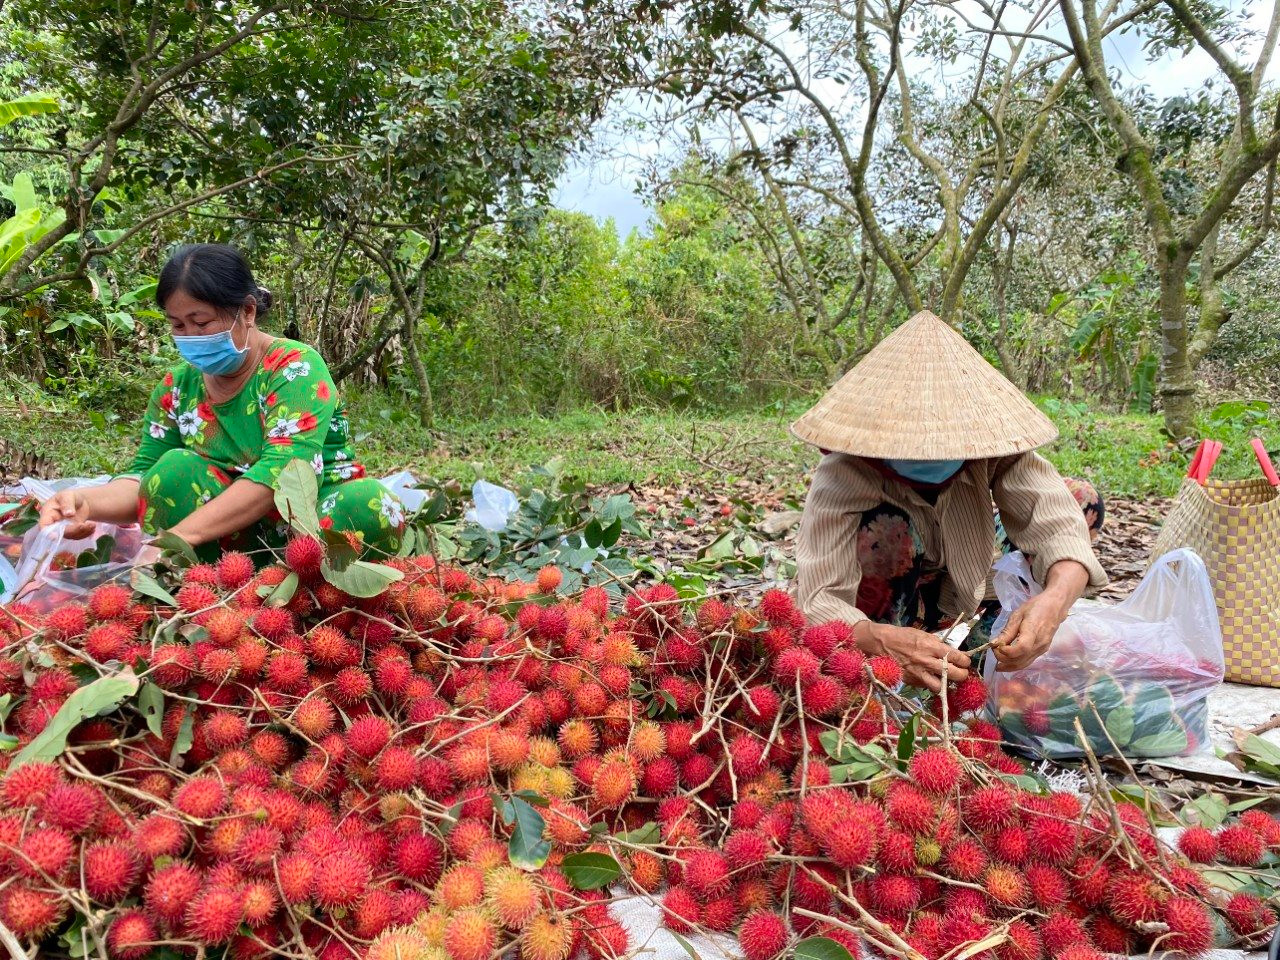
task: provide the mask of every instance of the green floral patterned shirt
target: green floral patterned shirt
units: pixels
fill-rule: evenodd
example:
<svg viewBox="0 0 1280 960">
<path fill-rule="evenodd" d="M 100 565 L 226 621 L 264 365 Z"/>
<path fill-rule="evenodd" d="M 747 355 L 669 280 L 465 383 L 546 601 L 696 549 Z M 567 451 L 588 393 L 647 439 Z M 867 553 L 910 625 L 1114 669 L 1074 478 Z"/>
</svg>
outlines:
<svg viewBox="0 0 1280 960">
<path fill-rule="evenodd" d="M 169 371 L 150 396 L 141 447 L 124 476 L 141 476 L 154 466 L 166 451 L 182 447 L 196 452 L 225 474 L 226 483 L 242 477 L 273 488 L 280 472 L 291 459 L 308 460 L 323 486 L 365 476 L 364 467 L 353 459 L 348 420 L 330 373 L 320 355 L 308 345 L 278 338 L 238 394 L 226 403 L 210 404 L 201 372 L 185 362 Z"/>
</svg>

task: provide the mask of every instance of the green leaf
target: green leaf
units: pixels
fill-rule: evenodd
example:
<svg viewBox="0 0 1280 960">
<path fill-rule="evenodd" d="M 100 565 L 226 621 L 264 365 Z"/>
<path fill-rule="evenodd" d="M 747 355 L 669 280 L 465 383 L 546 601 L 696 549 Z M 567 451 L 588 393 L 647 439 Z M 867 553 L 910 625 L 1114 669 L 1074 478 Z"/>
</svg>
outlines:
<svg viewBox="0 0 1280 960">
<path fill-rule="evenodd" d="M 196 565 L 199 561 L 193 547 L 179 536 L 169 531 L 163 531 L 153 540 L 152 544 L 163 552 L 174 554 L 183 560 L 187 561 L 187 565 Z"/>
<path fill-rule="evenodd" d="M 1107 714 L 1104 723 L 1107 733 L 1119 748 L 1123 750 L 1129 743 L 1133 736 L 1134 730 L 1134 710 L 1130 707 L 1120 707 Z"/>
<path fill-rule="evenodd" d="M 126 698 L 134 694 L 139 689 L 139 678 L 129 669 L 116 674 L 102 677 L 73 692 L 37 736 L 14 758 L 11 769 L 36 760 L 52 761 L 65 749 L 67 735 L 83 720 L 113 710 Z"/>
<path fill-rule="evenodd" d="M 265 607 L 284 607 L 293 599 L 299 585 L 299 579 L 296 573 L 290 571 L 280 583 L 274 586 L 262 585 L 257 588 L 258 595 L 263 598 Z"/>
<path fill-rule="evenodd" d="M 318 492 L 318 481 L 310 463 L 301 459 L 292 459 L 281 471 L 277 478 L 274 500 L 279 513 L 294 529 L 302 533 L 317 536 L 320 529 L 316 507 Z"/>
<path fill-rule="evenodd" d="M 661 838 L 661 832 L 656 822 L 650 820 L 637 829 L 616 834 L 617 839 L 624 843 L 635 845 L 650 845 L 658 843 Z"/>
<path fill-rule="evenodd" d="M 402 571 L 386 566 L 365 561 L 355 561 L 342 570 L 336 569 L 326 560 L 322 565 L 322 574 L 325 580 L 354 597 L 361 598 L 368 598 L 380 595 L 389 585 L 402 579 L 404 575 Z"/>
<path fill-rule="evenodd" d="M 840 764 L 833 766 L 830 771 L 832 782 L 838 784 L 864 781 L 872 778 L 885 770 L 884 764 L 877 762 L 853 762 L 855 763 Z"/>
<path fill-rule="evenodd" d="M 148 728 L 153 735 L 159 738 L 163 736 L 162 722 L 164 707 L 164 698 L 163 691 L 155 684 L 149 681 L 144 681 L 141 687 L 138 698 L 138 706 L 145 717 Z"/>
<path fill-rule="evenodd" d="M 1177 728 L 1137 739 L 1131 744 L 1130 749 L 1134 755 L 1156 757 L 1177 755 L 1183 753 L 1188 748 L 1188 741 L 1185 731 Z"/>
<path fill-rule="evenodd" d="M 6 720 L 12 708 L 12 695 L 7 693 L 0 696 L 0 722 Z"/>
<path fill-rule="evenodd" d="M 611 883 L 621 875 L 622 871 L 621 867 L 613 857 L 602 853 L 588 852 L 565 856 L 560 868 L 572 886 L 580 890 L 598 890 Z"/>
<path fill-rule="evenodd" d="M 671 935 L 680 945 L 686 952 L 690 956 L 691 960 L 701 960 L 700 956 L 696 950 L 688 940 L 679 934 L 669 930 Z"/>
<path fill-rule="evenodd" d="M 1199 824 L 1210 829 L 1215 829 L 1223 823 L 1230 809 L 1221 797 L 1212 793 L 1205 793 L 1190 802 L 1187 806 L 1196 811 Z"/>
<path fill-rule="evenodd" d="M 0 127 L 5 126 L 21 118 L 57 112 L 61 109 L 57 99 L 53 94 L 36 92 L 28 94 L 0 103 Z"/>
<path fill-rule="evenodd" d="M 623 522 L 620 516 L 612 522 L 604 531 L 600 546 L 608 549 L 613 547 L 618 541 L 623 531 Z"/>
<path fill-rule="evenodd" d="M 847 735 L 838 730 L 828 730 L 821 733 L 819 738 L 824 750 L 830 758 L 842 764 L 859 763 L 877 763 L 883 766 L 885 758 L 884 749 L 876 744 L 859 745 Z"/>
<path fill-rule="evenodd" d="M 521 797 L 513 797 L 509 802 L 515 825 L 509 844 L 509 859 L 514 866 L 527 871 L 538 870 L 545 864 L 551 850 L 551 843 L 544 839 L 545 821 L 539 812 L 529 803 Z"/>
<path fill-rule="evenodd" d="M 824 937 L 812 937 L 803 940 L 796 944 L 793 954 L 794 960 L 853 960 L 852 955 L 844 946 L 831 939 Z"/>
<path fill-rule="evenodd" d="M 901 730 L 897 744 L 897 756 L 899 768 L 905 770 L 908 763 L 915 751 L 916 745 L 916 734 L 919 718 L 919 714 L 913 714 Z"/>
<path fill-rule="evenodd" d="M 1252 759 L 1268 764 L 1274 767 L 1280 767 L 1280 747 L 1252 733 L 1245 740 L 1241 747 L 1242 752 Z"/>
<path fill-rule="evenodd" d="M 192 704 L 187 703 L 168 761 L 171 766 L 176 766 L 184 755 L 192 746 L 194 742 L 194 708 Z"/>
<path fill-rule="evenodd" d="M 156 600 L 169 606 L 177 606 L 176 599 L 152 576 L 140 568 L 135 568 L 131 573 L 130 582 L 133 589 L 138 593 Z"/>
</svg>

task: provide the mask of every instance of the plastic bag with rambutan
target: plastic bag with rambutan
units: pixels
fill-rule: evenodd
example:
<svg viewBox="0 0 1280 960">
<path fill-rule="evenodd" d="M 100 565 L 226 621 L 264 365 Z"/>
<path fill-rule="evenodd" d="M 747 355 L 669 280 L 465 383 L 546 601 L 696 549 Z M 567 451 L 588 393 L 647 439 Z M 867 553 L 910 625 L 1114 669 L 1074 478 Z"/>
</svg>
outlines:
<svg viewBox="0 0 1280 960">
<path fill-rule="evenodd" d="M 1185 755 L 1209 749 L 1207 697 L 1224 675 L 1222 639 L 1213 591 L 1203 561 L 1193 552 L 1183 548 L 1157 560 L 1130 597 L 1119 604 L 1078 609 L 1064 621 L 1047 652 L 1024 670 L 1006 673 L 988 672 L 990 707 L 1008 741 L 1039 758 L 1061 759 L 1084 756 L 1086 744 L 1095 755 L 1146 758 Z M 1006 614 L 1039 591 L 1021 554 L 1012 554 L 998 562 L 994 584 Z M 1003 626 L 998 619 L 993 634 Z"/>
</svg>

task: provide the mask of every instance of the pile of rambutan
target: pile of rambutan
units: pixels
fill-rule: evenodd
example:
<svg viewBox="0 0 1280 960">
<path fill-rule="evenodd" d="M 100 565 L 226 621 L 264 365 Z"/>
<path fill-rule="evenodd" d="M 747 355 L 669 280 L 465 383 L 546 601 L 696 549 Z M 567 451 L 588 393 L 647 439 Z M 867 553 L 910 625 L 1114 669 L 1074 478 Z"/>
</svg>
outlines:
<svg viewBox="0 0 1280 960">
<path fill-rule="evenodd" d="M 564 597 L 554 569 L 530 583 L 481 578 L 423 555 L 387 561 L 404 575 L 376 598 L 352 598 L 321 578 L 321 542 L 300 536 L 268 567 L 239 552 L 184 570 L 170 606 L 145 603 L 124 586 L 108 585 L 44 615 L 18 603 L 0 612 L 0 687 L 14 748 L 0 755 L 0 924 L 48 957 L 74 944 L 120 960 L 217 949 L 235 960 L 280 955 L 342 960 L 487 960 L 503 952 L 528 960 L 621 957 L 638 948 L 608 907 L 613 896 L 652 896 L 671 930 L 733 933 L 747 960 L 775 960 L 807 937 L 828 937 L 857 957 L 867 949 L 912 960 L 951 958 L 975 943 L 990 960 L 1082 960 L 1155 948 L 1199 955 L 1217 942 L 1255 942 L 1277 922 L 1272 908 L 1254 896 L 1215 891 L 1193 865 L 1221 861 L 1249 870 L 1280 849 L 1280 823 L 1254 810 L 1219 832 L 1187 831 L 1176 850 L 1161 845 L 1140 807 L 1045 790 L 1001 749 L 999 731 L 980 718 L 987 692 L 977 676 L 952 686 L 925 709 L 903 696 L 898 664 L 859 653 L 847 624 L 808 625 L 786 593 L 771 590 L 753 609 L 707 599 L 692 610 L 664 583 L 615 597 L 598 586 Z M 60 754 L 32 758 L 25 753 L 83 683 L 129 669 L 143 680 L 139 695 L 74 725 Z M 619 868 L 612 889 L 599 879 L 601 862 Z"/>
</svg>

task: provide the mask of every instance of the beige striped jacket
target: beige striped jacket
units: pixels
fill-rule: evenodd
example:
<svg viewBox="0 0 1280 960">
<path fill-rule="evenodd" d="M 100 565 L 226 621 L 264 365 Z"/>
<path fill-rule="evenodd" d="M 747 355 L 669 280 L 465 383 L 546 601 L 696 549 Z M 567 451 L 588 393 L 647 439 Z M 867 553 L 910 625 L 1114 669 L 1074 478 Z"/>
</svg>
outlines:
<svg viewBox="0 0 1280 960">
<path fill-rule="evenodd" d="M 1094 553 L 1082 510 L 1054 466 L 1035 452 L 1003 458 L 970 461 L 932 504 L 913 489 L 882 474 L 861 459 L 842 454 L 826 454 L 812 479 L 797 540 L 795 594 L 804 614 L 815 622 L 866 620 L 856 603 L 861 576 L 858 560 L 857 535 L 861 514 L 887 502 L 905 511 L 923 540 L 925 570 L 944 572 L 940 605 L 947 616 L 968 618 L 989 593 L 989 576 L 995 553 L 996 528 L 992 508 L 994 502 L 1010 540 L 1030 556 L 1034 576 L 1042 584 L 1051 565 L 1065 559 L 1078 561 L 1089 570 L 1091 589 L 1104 585 L 1108 580 Z"/>
</svg>

